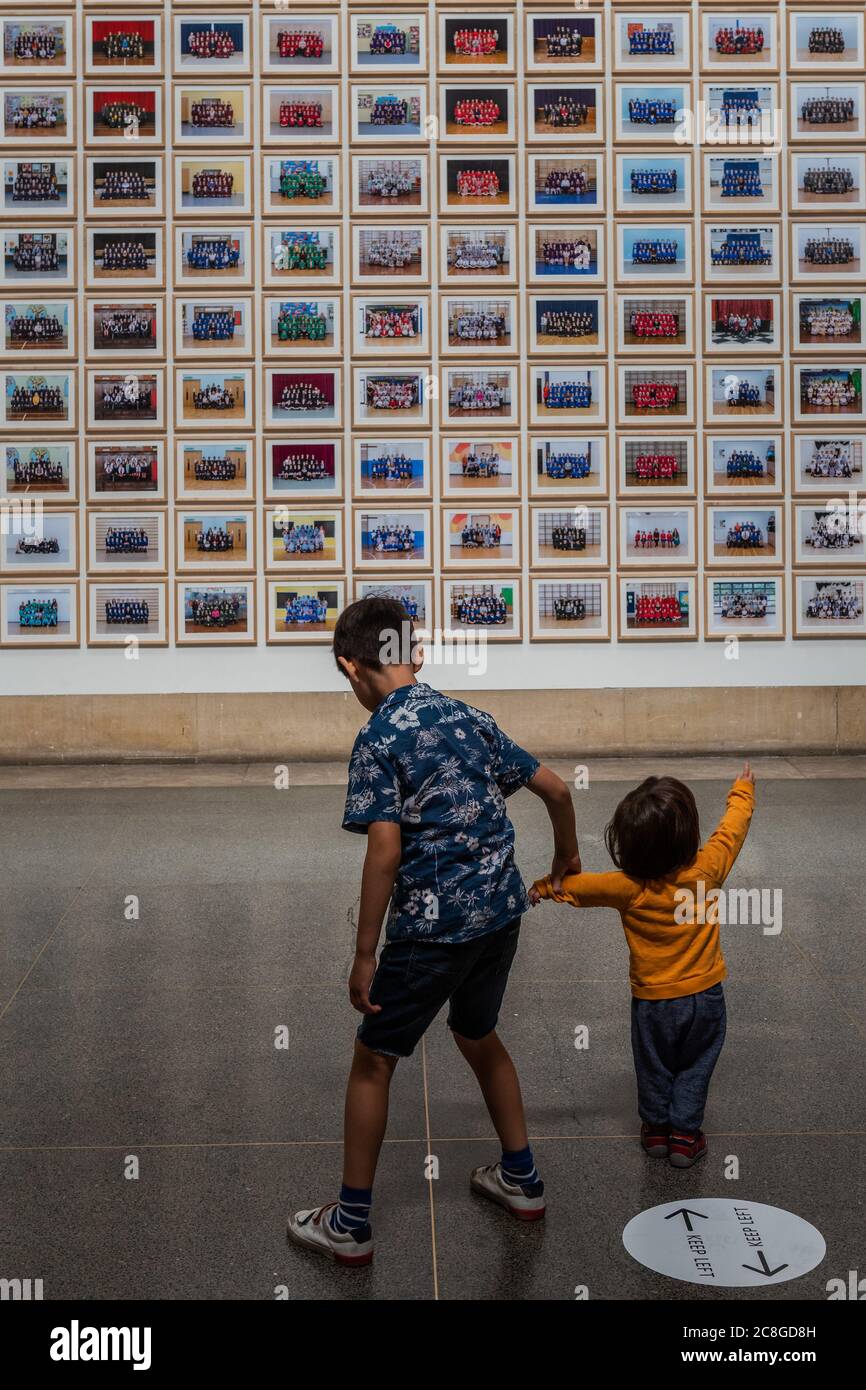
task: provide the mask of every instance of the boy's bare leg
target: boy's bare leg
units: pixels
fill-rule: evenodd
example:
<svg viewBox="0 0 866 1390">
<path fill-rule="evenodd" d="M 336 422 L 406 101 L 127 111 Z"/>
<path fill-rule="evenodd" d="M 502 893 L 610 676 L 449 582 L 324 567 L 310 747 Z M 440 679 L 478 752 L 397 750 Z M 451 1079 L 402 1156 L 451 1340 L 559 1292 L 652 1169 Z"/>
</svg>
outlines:
<svg viewBox="0 0 866 1390">
<path fill-rule="evenodd" d="M 479 1040 L 470 1040 L 453 1033 L 455 1043 L 474 1072 L 503 1149 L 506 1153 L 517 1153 L 528 1147 L 528 1137 L 519 1079 L 511 1057 L 494 1030 Z"/>
<path fill-rule="evenodd" d="M 387 1126 L 390 1083 L 398 1058 L 374 1052 L 356 1039 L 353 1060 L 347 1085 L 344 1112 L 344 1155 L 343 1184 L 358 1189 L 372 1189 L 379 1154 Z"/>
</svg>

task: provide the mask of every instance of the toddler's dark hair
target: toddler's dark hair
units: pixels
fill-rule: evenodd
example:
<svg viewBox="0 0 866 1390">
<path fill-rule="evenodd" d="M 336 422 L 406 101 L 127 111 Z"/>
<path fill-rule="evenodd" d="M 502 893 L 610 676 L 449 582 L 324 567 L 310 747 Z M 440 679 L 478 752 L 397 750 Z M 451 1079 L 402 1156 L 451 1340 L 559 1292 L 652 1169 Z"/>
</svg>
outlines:
<svg viewBox="0 0 866 1390">
<path fill-rule="evenodd" d="M 413 625 L 403 605 L 398 600 L 380 596 L 371 596 L 353 602 L 342 611 L 335 626 L 333 644 L 333 655 L 339 666 L 340 656 L 377 671 L 381 670 L 384 664 L 410 663 Z M 381 659 L 386 653 L 386 663 Z"/>
<path fill-rule="evenodd" d="M 634 879 L 645 882 L 662 878 L 693 862 L 700 845 L 699 815 L 693 794 L 685 784 L 673 777 L 649 777 L 619 803 L 605 831 L 605 843 L 612 860 L 622 872 Z"/>
</svg>

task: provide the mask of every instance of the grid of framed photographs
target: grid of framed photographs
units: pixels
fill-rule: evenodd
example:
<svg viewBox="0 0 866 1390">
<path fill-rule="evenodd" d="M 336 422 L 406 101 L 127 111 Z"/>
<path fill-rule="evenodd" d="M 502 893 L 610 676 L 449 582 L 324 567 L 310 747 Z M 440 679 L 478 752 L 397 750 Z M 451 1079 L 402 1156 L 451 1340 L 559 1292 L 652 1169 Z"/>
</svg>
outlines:
<svg viewBox="0 0 866 1390">
<path fill-rule="evenodd" d="M 654 641 L 864 636 L 863 394 L 866 203 L 866 96 L 863 5 L 765 0 L 756 13 L 728 3 L 495 3 L 301 3 L 0 0 L 0 87 L 3 128 L 0 445 L 7 523 L 0 538 L 0 643 L 9 647 L 328 642 L 342 606 L 374 591 L 397 595 L 423 627 L 485 633 L 491 641 Z"/>
</svg>

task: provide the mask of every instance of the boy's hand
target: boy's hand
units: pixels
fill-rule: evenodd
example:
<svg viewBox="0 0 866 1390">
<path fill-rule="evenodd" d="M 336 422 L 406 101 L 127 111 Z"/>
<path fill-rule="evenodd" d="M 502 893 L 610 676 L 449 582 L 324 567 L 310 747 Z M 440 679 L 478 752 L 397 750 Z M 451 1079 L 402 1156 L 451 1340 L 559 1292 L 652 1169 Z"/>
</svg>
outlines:
<svg viewBox="0 0 866 1390">
<path fill-rule="evenodd" d="M 349 995 L 352 1006 L 359 1012 L 369 1015 L 375 1014 L 381 1011 L 381 1005 L 371 1005 L 369 998 L 369 991 L 376 969 L 376 961 L 375 956 L 355 955 L 349 979 Z"/>
<path fill-rule="evenodd" d="M 557 893 L 561 890 L 563 877 L 568 874 L 580 874 L 582 869 L 579 851 L 567 856 L 555 853 L 550 874 L 550 878 L 553 889 Z"/>
<path fill-rule="evenodd" d="M 755 783 L 755 777 L 751 769 L 750 762 L 747 758 L 744 763 L 743 769 L 738 779 L 750 782 L 753 786 Z"/>
</svg>

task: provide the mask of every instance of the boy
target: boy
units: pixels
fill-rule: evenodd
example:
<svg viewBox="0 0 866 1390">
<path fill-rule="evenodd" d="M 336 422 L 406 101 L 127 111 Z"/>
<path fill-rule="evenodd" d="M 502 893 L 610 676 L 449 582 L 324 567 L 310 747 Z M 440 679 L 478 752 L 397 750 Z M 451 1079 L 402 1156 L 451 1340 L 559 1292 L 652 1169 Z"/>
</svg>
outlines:
<svg viewBox="0 0 866 1390">
<path fill-rule="evenodd" d="M 747 762 L 728 795 L 726 813 L 705 846 L 700 848 L 699 816 L 691 789 L 673 777 L 649 778 L 622 799 L 604 833 L 607 849 L 619 872 L 587 873 L 566 877 L 558 889 L 551 876 L 533 884 L 529 899 L 536 905 L 542 897 L 585 907 L 607 906 L 618 909 L 629 947 L 632 996 L 632 1044 L 637 1080 L 642 1147 L 652 1156 L 667 1156 L 674 1167 L 688 1168 L 707 1153 L 707 1141 L 701 1130 L 710 1079 L 725 1038 L 726 1014 L 722 984 L 727 972 L 720 948 L 718 914 L 711 892 L 723 885 L 746 839 L 754 806 L 754 777 Z"/>
<path fill-rule="evenodd" d="M 405 646 L 412 629 L 403 606 L 393 598 L 369 597 L 347 606 L 336 624 L 333 650 L 338 665 L 371 717 L 357 736 L 351 757 L 344 828 L 367 835 L 355 958 L 349 981 L 350 1002 L 364 1016 L 358 1031 L 345 1103 L 343 1184 L 338 1201 L 289 1217 L 288 1237 L 345 1265 L 368 1265 L 374 1253 L 370 1214 L 375 1169 L 386 1126 L 390 1081 L 399 1058 L 408 1057 L 440 1009 L 449 1001 L 448 1023 L 457 1046 L 474 1071 L 502 1147 L 501 1161 L 473 1171 L 470 1187 L 524 1221 L 544 1216 L 544 1189 L 529 1146 L 519 1082 L 513 1062 L 494 1030 L 528 897 L 513 857 L 514 835 L 503 798 L 526 785 L 545 803 L 555 833 L 551 881 L 558 891 L 564 874 L 581 872 L 573 807 L 567 785 L 501 732 L 492 717 L 415 681 L 420 662 Z M 387 941 L 376 964 L 375 952 L 388 902 Z"/>
</svg>

